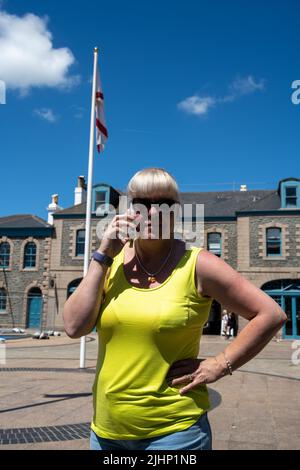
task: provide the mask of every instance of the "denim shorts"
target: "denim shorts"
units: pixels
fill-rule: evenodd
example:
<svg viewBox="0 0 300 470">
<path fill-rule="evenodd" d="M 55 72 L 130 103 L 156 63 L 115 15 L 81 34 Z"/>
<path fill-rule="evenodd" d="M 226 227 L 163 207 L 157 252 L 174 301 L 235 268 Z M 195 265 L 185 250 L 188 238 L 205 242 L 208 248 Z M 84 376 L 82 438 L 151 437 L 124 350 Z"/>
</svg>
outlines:
<svg viewBox="0 0 300 470">
<path fill-rule="evenodd" d="M 212 435 L 210 425 L 208 420 L 207 413 L 204 413 L 195 424 L 184 430 L 152 438 L 132 440 L 119 440 L 102 438 L 96 435 L 93 430 L 91 431 L 90 442 L 90 450 L 101 450 L 105 451 L 112 450 L 212 450 Z"/>
</svg>

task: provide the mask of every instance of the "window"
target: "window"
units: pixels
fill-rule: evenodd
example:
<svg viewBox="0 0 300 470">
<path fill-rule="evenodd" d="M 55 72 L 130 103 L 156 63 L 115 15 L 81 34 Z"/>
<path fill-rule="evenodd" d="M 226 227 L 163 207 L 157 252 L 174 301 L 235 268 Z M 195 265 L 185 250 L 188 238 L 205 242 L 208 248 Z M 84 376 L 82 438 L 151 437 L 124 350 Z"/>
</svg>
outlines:
<svg viewBox="0 0 300 470">
<path fill-rule="evenodd" d="M 78 256 L 84 256 L 85 242 L 85 230 L 78 230 L 76 233 L 76 248 L 75 255 Z"/>
<path fill-rule="evenodd" d="M 7 297 L 6 292 L 4 288 L 0 288 L 0 313 L 6 313 L 6 311 Z"/>
<path fill-rule="evenodd" d="M 221 233 L 214 232 L 212 233 L 208 233 L 207 242 L 208 250 L 217 256 L 221 257 Z"/>
<path fill-rule="evenodd" d="M 0 244 L 0 267 L 3 268 L 7 268 L 9 267 L 10 257 L 10 247 L 9 243 L 5 242 L 4 242 Z"/>
<path fill-rule="evenodd" d="M 92 191 L 92 211 L 97 215 L 95 216 L 101 217 L 105 215 L 109 212 L 110 204 L 110 186 L 107 185 L 103 183 L 95 185 L 94 184 Z"/>
<path fill-rule="evenodd" d="M 266 248 L 267 256 L 280 255 L 281 255 L 281 228 L 272 227 L 267 229 L 266 238 Z"/>
<path fill-rule="evenodd" d="M 280 197 L 281 201 L 281 209 L 300 209 L 300 179 L 296 178 L 287 178 L 279 181 L 278 193 Z"/>
<path fill-rule="evenodd" d="M 24 252 L 24 268 L 35 268 L 36 266 L 36 244 L 33 242 L 28 242 L 25 247 Z"/>
<path fill-rule="evenodd" d="M 95 205 L 94 210 L 96 211 L 98 207 L 106 203 L 106 193 L 108 192 L 100 190 L 95 192 Z"/>
<path fill-rule="evenodd" d="M 286 194 L 286 207 L 297 207 L 297 187 L 289 186 L 285 188 Z"/>
</svg>

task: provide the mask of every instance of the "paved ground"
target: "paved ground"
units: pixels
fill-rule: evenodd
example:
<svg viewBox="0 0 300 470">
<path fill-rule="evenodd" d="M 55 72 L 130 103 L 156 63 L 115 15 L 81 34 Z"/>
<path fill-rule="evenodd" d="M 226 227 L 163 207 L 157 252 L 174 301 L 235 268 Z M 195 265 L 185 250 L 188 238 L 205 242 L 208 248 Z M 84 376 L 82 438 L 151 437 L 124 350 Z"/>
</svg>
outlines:
<svg viewBox="0 0 300 470">
<path fill-rule="evenodd" d="M 0 449 L 88 449 L 89 424 L 92 413 L 91 389 L 93 381 L 97 350 L 97 342 L 96 335 L 90 335 L 87 342 L 87 369 L 79 370 L 79 340 L 71 340 L 64 335 L 50 340 L 40 340 L 27 339 L 6 341 L 6 365 L 0 365 L 1 380 L 0 385 Z M 293 351 L 291 342 L 286 341 L 278 342 L 272 341 L 257 357 L 231 376 L 226 377 L 209 387 L 213 407 L 209 415 L 214 437 L 214 449 L 300 449 L 300 365 L 293 365 L 291 359 Z M 214 336 L 204 336 L 201 345 L 201 357 L 214 355 L 224 348 L 224 339 Z"/>
</svg>

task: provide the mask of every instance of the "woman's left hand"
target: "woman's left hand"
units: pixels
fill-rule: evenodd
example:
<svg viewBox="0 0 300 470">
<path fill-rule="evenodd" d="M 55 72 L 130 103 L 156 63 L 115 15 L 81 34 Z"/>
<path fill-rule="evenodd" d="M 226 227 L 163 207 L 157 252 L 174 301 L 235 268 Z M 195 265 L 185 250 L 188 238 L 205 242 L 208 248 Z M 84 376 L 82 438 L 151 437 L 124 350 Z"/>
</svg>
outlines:
<svg viewBox="0 0 300 470">
<path fill-rule="evenodd" d="M 181 396 L 194 389 L 199 385 L 212 383 L 226 375 L 227 369 L 221 361 L 217 360 L 217 358 L 208 358 L 204 360 L 198 359 L 185 359 L 173 363 L 168 372 L 166 379 L 170 386 L 175 386 L 183 384 L 188 384 L 181 388 L 180 391 Z"/>
</svg>

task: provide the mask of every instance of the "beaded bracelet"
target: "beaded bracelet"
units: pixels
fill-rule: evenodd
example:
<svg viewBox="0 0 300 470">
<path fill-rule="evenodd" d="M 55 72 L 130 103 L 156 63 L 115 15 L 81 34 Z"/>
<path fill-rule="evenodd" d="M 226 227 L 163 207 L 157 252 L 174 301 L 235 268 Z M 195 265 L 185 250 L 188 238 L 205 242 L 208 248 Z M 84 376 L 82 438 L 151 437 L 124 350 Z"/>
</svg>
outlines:
<svg viewBox="0 0 300 470">
<path fill-rule="evenodd" d="M 229 371 L 229 374 L 232 375 L 233 373 L 232 365 L 231 364 L 227 357 L 226 356 L 224 351 L 223 353 L 227 367 Z"/>
</svg>

